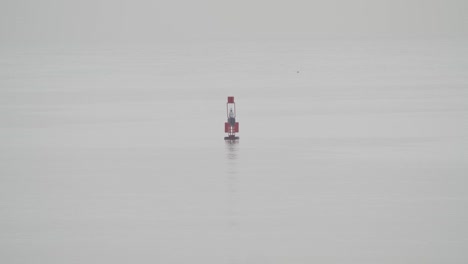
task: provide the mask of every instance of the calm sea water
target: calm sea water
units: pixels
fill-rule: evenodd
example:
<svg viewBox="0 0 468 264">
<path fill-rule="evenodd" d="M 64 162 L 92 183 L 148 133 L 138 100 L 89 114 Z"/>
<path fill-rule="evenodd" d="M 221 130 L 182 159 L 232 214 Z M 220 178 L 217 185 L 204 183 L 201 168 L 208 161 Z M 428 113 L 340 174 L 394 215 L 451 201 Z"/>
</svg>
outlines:
<svg viewBox="0 0 468 264">
<path fill-rule="evenodd" d="M 0 262 L 9 263 L 374 263 L 468 263 L 468 41 L 408 41 L 312 41 L 308 42 L 179 44 L 131 47 L 5 48 L 0 53 Z M 240 125 L 240 141 L 233 143 L 223 141 L 227 95 L 235 95 Z"/>
</svg>

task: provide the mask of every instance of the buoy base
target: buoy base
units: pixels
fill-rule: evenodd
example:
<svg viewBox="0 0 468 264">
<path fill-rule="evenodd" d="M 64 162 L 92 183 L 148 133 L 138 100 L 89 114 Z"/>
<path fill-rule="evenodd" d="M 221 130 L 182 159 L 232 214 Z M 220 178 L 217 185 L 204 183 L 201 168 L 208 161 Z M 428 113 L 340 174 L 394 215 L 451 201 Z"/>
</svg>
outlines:
<svg viewBox="0 0 468 264">
<path fill-rule="evenodd" d="M 233 135 L 229 135 L 231 136 L 224 137 L 224 140 L 237 140 L 240 138 L 238 137 Z"/>
</svg>

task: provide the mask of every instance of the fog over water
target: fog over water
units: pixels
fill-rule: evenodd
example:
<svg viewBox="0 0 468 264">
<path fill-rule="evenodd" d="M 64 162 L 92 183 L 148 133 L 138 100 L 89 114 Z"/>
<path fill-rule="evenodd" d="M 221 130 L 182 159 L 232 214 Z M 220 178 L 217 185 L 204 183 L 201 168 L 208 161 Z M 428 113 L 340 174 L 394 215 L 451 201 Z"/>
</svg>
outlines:
<svg viewBox="0 0 468 264">
<path fill-rule="evenodd" d="M 441 40 L 437 41 L 383 41 L 229 42 L 110 48 L 59 48 L 13 49 L 2 51 L 0 89 L 0 259 L 2 263 L 125 263 L 132 262 L 187 263 L 467 263 L 468 211 L 467 181 L 468 163 L 468 46 L 466 42 Z M 240 126 L 239 142 L 232 144 L 224 142 L 225 103 L 228 95 L 235 95 Z"/>
<path fill-rule="evenodd" d="M 5 0 L 0 2 L 0 263 L 182 263 L 226 264 L 291 263 L 411 263 L 468 263 L 468 31 L 467 0 L 376 0 L 290 1 L 242 0 L 236 1 L 62 0 Z M 234 142 L 223 141 L 227 96 L 235 96 L 241 140 Z"/>
</svg>

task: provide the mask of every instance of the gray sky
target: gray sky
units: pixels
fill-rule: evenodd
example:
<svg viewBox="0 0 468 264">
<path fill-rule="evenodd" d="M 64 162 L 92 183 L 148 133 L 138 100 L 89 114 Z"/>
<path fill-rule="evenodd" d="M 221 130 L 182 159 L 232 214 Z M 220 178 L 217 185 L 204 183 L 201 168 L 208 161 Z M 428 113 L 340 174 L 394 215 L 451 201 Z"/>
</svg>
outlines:
<svg viewBox="0 0 468 264">
<path fill-rule="evenodd" d="M 1 43 L 33 42 L 94 42 L 119 41 L 138 42 L 171 40 L 212 39 L 312 38 L 333 37 L 451 37 L 468 36 L 468 1 L 464 0 L 324 0 L 317 1 L 307 0 L 237 0 L 233 1 L 211 0 L 191 1 L 119 0 L 0 0 L 0 39 Z"/>
</svg>

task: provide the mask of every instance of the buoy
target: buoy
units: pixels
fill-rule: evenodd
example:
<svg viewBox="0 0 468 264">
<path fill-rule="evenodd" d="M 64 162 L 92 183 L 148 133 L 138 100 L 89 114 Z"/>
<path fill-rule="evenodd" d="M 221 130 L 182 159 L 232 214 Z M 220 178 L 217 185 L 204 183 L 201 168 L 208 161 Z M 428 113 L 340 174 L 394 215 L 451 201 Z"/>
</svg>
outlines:
<svg viewBox="0 0 468 264">
<path fill-rule="evenodd" d="M 235 134 L 239 132 L 239 124 L 236 120 L 236 107 L 233 96 L 228 96 L 227 98 L 228 100 L 226 105 L 227 115 L 227 122 L 225 122 L 225 132 L 229 135 L 223 138 L 226 140 L 236 140 L 240 138 Z"/>
</svg>

